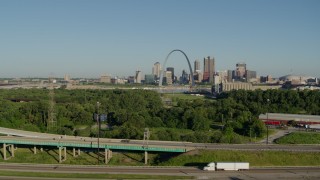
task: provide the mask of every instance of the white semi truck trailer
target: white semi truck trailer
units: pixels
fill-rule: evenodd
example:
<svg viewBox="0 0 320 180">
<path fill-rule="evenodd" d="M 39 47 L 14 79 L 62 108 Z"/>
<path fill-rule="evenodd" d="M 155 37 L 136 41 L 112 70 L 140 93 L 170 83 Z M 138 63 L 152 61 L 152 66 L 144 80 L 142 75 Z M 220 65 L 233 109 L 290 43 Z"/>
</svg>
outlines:
<svg viewBox="0 0 320 180">
<path fill-rule="evenodd" d="M 232 171 L 247 170 L 249 169 L 249 163 L 247 162 L 212 162 L 205 166 L 203 170 L 212 171 L 226 170 L 227 171 L 234 170 Z"/>
</svg>

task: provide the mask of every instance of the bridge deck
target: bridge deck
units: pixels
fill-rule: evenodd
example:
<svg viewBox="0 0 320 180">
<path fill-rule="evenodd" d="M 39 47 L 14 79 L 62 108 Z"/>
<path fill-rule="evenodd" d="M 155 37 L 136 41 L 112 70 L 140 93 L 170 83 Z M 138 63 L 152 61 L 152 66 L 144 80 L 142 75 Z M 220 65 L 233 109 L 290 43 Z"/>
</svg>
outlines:
<svg viewBox="0 0 320 180">
<path fill-rule="evenodd" d="M 0 144 L 19 144 L 26 145 L 45 146 L 66 147 L 89 148 L 98 148 L 98 139 L 96 138 L 73 136 L 67 136 L 54 134 L 50 134 L 34 132 L 5 128 L 0 127 L 0 134 L 5 134 L 11 136 L 0 136 Z M 113 139 L 99 138 L 99 148 L 119 150 L 142 151 L 147 151 L 170 152 L 187 152 L 190 148 L 185 147 L 181 146 L 185 143 L 178 142 L 158 141 L 149 141 L 147 145 L 143 140 L 131 140 L 117 139 Z"/>
</svg>

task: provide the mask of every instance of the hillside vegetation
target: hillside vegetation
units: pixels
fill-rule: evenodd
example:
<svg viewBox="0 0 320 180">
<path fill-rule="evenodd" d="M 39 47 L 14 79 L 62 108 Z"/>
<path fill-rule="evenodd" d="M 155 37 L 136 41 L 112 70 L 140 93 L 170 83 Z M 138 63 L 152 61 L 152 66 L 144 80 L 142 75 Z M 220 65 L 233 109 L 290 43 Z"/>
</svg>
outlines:
<svg viewBox="0 0 320 180">
<path fill-rule="evenodd" d="M 250 136 L 260 138 L 266 136 L 266 127 L 258 118 L 259 114 L 268 112 L 289 113 L 300 113 L 320 115 L 320 91 L 297 91 L 285 90 L 249 91 L 239 90 L 221 94 L 215 101 L 202 98 L 180 98 L 174 95 L 174 106 L 166 107 L 162 101 L 162 94 L 152 91 L 136 89 L 132 90 L 74 90 L 56 89 L 54 97 L 55 104 L 54 111 L 57 127 L 48 128 L 49 108 L 49 89 L 23 89 L 5 90 L 1 89 L 0 94 L 0 126 L 4 127 L 34 131 L 93 137 L 97 136 L 97 128 L 94 114 L 98 112 L 107 116 L 107 120 L 103 122 L 101 137 L 131 139 L 143 139 L 144 128 L 149 128 L 153 130 L 150 139 L 216 143 L 240 143 L 247 142 Z M 97 102 L 101 103 L 99 108 Z"/>
</svg>

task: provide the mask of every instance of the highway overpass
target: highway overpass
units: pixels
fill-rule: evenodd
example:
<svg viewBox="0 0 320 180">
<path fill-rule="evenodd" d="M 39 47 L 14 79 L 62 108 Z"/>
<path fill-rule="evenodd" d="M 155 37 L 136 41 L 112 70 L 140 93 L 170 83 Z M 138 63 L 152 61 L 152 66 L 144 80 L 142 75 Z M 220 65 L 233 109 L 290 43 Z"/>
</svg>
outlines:
<svg viewBox="0 0 320 180">
<path fill-rule="evenodd" d="M 151 140 L 147 141 L 139 140 L 117 139 L 100 138 L 98 147 L 98 138 L 59 135 L 55 134 L 40 133 L 6 128 L 0 128 L 0 133 L 8 136 L 0 136 L 0 144 L 3 144 L 4 158 L 7 159 L 6 155 L 7 149 L 13 158 L 14 156 L 15 145 L 28 145 L 34 147 L 34 152 L 36 152 L 38 148 L 42 149 L 42 147 L 55 147 L 59 148 L 59 161 L 62 162 L 66 159 L 66 148 L 72 148 L 74 156 L 80 155 L 80 150 L 84 148 L 97 149 L 104 149 L 105 153 L 105 162 L 107 163 L 112 156 L 112 150 L 141 151 L 145 153 L 145 163 L 147 163 L 148 152 L 154 151 L 157 152 L 181 153 L 196 149 L 219 150 L 232 150 L 255 151 L 285 151 L 316 152 L 320 152 L 320 145 L 297 145 L 255 144 L 222 144 L 200 143 L 181 142 L 173 141 L 157 141 Z"/>
<path fill-rule="evenodd" d="M 6 135 L 8 136 L 0 136 L 0 144 L 3 144 L 3 155 L 5 160 L 8 160 L 7 153 L 7 149 L 12 158 L 14 157 L 15 145 L 26 145 L 35 147 L 33 151 L 36 153 L 38 147 L 41 151 L 45 147 L 57 147 L 59 150 L 59 162 L 63 162 L 66 158 L 67 155 L 66 150 L 68 148 L 73 148 L 73 156 L 77 156 L 80 155 L 81 149 L 104 149 L 105 153 L 105 164 L 109 161 L 112 156 L 112 150 L 140 151 L 143 151 L 145 154 L 145 163 L 147 163 L 148 156 L 148 152 L 154 151 L 157 152 L 183 153 L 192 150 L 193 148 L 185 145 L 189 143 L 187 142 L 154 141 L 149 141 L 121 139 L 94 138 L 90 137 L 70 136 L 53 134 L 25 131 L 0 127 L 0 134 Z"/>
</svg>

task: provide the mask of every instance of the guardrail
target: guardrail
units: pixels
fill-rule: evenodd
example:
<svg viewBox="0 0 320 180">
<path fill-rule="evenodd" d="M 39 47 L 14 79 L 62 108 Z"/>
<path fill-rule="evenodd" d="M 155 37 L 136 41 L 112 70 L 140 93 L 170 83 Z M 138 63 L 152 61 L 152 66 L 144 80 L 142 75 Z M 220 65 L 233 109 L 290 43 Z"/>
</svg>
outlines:
<svg viewBox="0 0 320 180">
<path fill-rule="evenodd" d="M 43 140 L 39 141 L 35 141 L 17 140 L 11 140 L 1 139 L 0 137 L 0 143 L 3 144 L 17 144 L 26 145 L 45 146 L 64 147 L 68 147 L 89 148 L 94 148 L 94 149 L 98 148 L 97 144 L 89 143 L 82 143 L 62 142 L 51 142 Z M 187 152 L 185 148 L 163 147 L 155 146 L 148 145 L 150 146 L 145 146 L 125 145 L 119 145 L 101 144 L 100 146 L 99 144 L 99 148 L 102 148 L 113 150 L 121 150 L 142 151 L 147 151 L 168 152 Z"/>
</svg>

